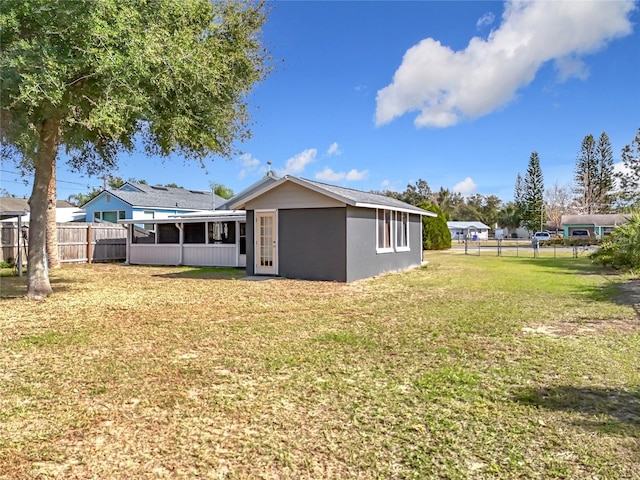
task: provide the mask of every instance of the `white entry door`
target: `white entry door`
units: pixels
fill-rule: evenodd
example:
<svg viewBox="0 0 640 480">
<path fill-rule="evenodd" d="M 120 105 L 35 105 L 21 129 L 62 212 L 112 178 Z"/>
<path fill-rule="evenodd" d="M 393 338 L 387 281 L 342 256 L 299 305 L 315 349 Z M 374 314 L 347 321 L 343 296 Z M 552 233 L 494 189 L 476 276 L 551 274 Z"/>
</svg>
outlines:
<svg viewBox="0 0 640 480">
<path fill-rule="evenodd" d="M 277 229 L 276 220 L 277 216 L 275 211 L 262 211 L 255 213 L 255 227 L 254 231 L 255 243 L 255 273 L 259 274 L 276 275 L 278 271 L 277 266 Z"/>
</svg>

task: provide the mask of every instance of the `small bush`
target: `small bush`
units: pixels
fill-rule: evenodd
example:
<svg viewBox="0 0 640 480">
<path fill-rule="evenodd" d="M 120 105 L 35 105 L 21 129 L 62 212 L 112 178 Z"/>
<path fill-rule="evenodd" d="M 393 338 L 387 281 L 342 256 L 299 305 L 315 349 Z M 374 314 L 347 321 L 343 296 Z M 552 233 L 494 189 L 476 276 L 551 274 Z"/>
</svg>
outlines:
<svg viewBox="0 0 640 480">
<path fill-rule="evenodd" d="M 596 262 L 622 269 L 634 271 L 640 271 L 640 210 L 635 210 L 629 215 L 629 220 L 627 224 L 616 227 L 612 233 L 602 241 L 598 250 L 591 255 L 591 259 Z"/>
</svg>

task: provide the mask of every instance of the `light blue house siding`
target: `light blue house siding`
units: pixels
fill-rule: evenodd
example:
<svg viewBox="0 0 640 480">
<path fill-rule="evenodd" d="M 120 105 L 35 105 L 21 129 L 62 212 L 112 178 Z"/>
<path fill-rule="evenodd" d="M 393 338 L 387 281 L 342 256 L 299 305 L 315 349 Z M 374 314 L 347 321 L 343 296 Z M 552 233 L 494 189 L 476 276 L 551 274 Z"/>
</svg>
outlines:
<svg viewBox="0 0 640 480">
<path fill-rule="evenodd" d="M 152 207 L 132 206 L 112 195 L 106 194 L 85 205 L 86 216 L 87 222 L 105 221 L 115 223 L 119 220 L 128 219 L 140 219 L 167 218 L 171 215 L 190 213 L 198 210 L 188 209 L 171 209 Z"/>
<path fill-rule="evenodd" d="M 116 190 L 105 190 L 84 205 L 87 222 L 106 222 L 115 223 L 119 220 L 140 220 L 143 225 L 145 220 L 169 218 L 170 216 L 202 211 L 210 211 L 223 204 L 225 200 L 210 192 L 168 187 L 154 186 L 128 182 Z"/>
</svg>

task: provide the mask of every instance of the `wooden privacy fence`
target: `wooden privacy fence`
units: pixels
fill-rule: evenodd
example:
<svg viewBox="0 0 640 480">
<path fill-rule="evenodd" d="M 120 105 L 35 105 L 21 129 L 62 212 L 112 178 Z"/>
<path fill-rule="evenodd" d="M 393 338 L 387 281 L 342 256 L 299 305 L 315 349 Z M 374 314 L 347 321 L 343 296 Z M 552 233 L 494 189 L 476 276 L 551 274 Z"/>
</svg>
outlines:
<svg viewBox="0 0 640 480">
<path fill-rule="evenodd" d="M 62 263 L 80 262 L 95 262 L 124 261 L 126 257 L 126 227 L 116 224 L 78 223 L 65 223 L 57 225 L 59 257 Z M 22 239 L 16 223 L 0 223 L 1 236 L 0 261 L 8 261 L 17 259 L 18 248 L 24 248 Z M 23 249 L 23 258 L 26 263 L 26 257 Z"/>
</svg>

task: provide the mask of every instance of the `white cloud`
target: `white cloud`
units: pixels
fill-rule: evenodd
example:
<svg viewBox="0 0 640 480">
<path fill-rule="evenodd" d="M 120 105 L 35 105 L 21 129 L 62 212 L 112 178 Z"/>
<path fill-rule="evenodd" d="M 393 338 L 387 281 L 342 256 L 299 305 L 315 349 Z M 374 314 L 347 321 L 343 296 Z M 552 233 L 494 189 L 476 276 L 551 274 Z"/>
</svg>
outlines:
<svg viewBox="0 0 640 480">
<path fill-rule="evenodd" d="M 308 149 L 287 160 L 284 170 L 279 173 L 283 176 L 285 175 L 301 173 L 305 169 L 307 165 L 315 161 L 317 153 L 317 150 L 312 148 L 313 149 Z"/>
<path fill-rule="evenodd" d="M 331 182 L 336 182 L 344 180 L 349 181 L 356 181 L 364 179 L 368 176 L 368 170 L 359 171 L 355 169 L 353 169 L 348 172 L 334 172 L 331 168 L 327 168 L 315 174 L 315 179 Z"/>
<path fill-rule="evenodd" d="M 342 152 L 337 142 L 335 142 L 331 144 L 327 151 L 327 153 L 329 156 L 334 155 L 340 155 Z"/>
<path fill-rule="evenodd" d="M 493 13 L 489 12 L 485 14 L 477 21 L 476 26 L 478 28 L 482 28 L 480 27 L 491 25 L 495 20 L 495 16 Z"/>
<path fill-rule="evenodd" d="M 330 182 L 336 182 L 345 179 L 345 173 L 334 172 L 332 169 L 327 167 L 323 170 L 315 174 L 316 179 L 325 181 Z"/>
<path fill-rule="evenodd" d="M 388 180 L 386 179 L 381 182 L 381 186 L 382 188 L 386 188 L 390 186 L 391 184 L 392 183 Z"/>
<path fill-rule="evenodd" d="M 614 190 L 619 191 L 621 187 L 620 185 L 620 181 L 616 175 L 621 174 L 626 175 L 631 173 L 631 169 L 626 166 L 623 162 L 614 163 L 613 170 L 615 176 L 614 179 Z"/>
<path fill-rule="evenodd" d="M 590 72 L 586 64 L 580 59 L 574 56 L 566 56 L 566 57 L 555 59 L 555 65 L 558 71 L 558 81 L 563 82 L 573 77 L 577 78 L 581 80 L 586 80 L 588 77 Z"/>
<path fill-rule="evenodd" d="M 459 193 L 463 196 L 468 196 L 474 194 L 476 191 L 477 185 L 469 176 L 462 181 L 457 184 L 453 187 L 453 192 Z"/>
<path fill-rule="evenodd" d="M 408 112 L 419 111 L 414 123 L 418 127 L 445 127 L 454 125 L 466 118 L 475 118 L 489 113 L 513 100 L 518 90 L 531 82 L 540 68 L 548 61 L 554 61 L 562 81 L 572 76 L 585 77 L 587 71 L 579 57 L 602 48 L 612 39 L 632 33 L 632 27 L 629 17 L 635 6 L 634 1 L 555 1 L 516 1 L 506 3 L 501 25 L 490 33 L 486 40 L 478 37 L 472 38 L 465 50 L 456 51 L 429 37 L 407 50 L 391 84 L 377 92 L 376 125 L 383 125 Z"/>
<path fill-rule="evenodd" d="M 356 181 L 365 179 L 368 175 L 368 170 L 359 171 L 355 169 L 352 169 L 347 173 L 345 177 L 347 181 Z"/>
<path fill-rule="evenodd" d="M 257 169 L 260 162 L 258 159 L 252 157 L 251 153 L 247 153 L 240 155 L 239 159 L 242 164 L 242 168 L 238 176 L 239 179 L 244 179 L 247 174 Z"/>
</svg>

